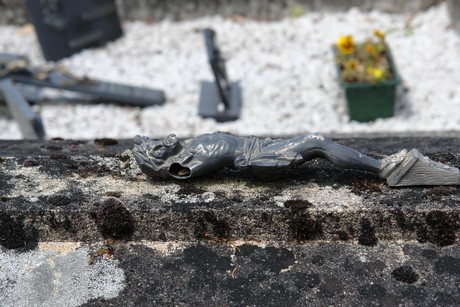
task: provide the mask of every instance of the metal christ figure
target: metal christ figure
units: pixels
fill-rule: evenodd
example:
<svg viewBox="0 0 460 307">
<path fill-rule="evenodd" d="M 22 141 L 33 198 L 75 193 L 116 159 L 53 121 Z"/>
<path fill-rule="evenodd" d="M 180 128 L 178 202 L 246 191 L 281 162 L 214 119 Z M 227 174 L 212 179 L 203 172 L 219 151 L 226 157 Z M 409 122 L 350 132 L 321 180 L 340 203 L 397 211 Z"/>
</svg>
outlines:
<svg viewBox="0 0 460 307">
<path fill-rule="evenodd" d="M 227 167 L 233 167 L 241 171 L 250 172 L 261 178 L 271 178 L 282 170 L 304 163 L 315 158 L 324 158 L 340 168 L 362 170 L 376 173 L 382 178 L 386 179 L 389 186 L 434 185 L 460 185 L 460 169 L 432 161 L 414 149 L 408 151 L 404 149 L 398 153 L 379 160 L 365 155 L 345 146 L 336 143 L 321 134 L 304 134 L 288 139 L 263 139 L 255 137 L 240 137 L 227 133 L 217 132 L 179 141 L 173 133 L 162 140 L 156 140 L 143 136 L 135 136 L 133 154 L 141 169 L 145 174 L 152 177 L 184 179 L 203 175 Z"/>
</svg>

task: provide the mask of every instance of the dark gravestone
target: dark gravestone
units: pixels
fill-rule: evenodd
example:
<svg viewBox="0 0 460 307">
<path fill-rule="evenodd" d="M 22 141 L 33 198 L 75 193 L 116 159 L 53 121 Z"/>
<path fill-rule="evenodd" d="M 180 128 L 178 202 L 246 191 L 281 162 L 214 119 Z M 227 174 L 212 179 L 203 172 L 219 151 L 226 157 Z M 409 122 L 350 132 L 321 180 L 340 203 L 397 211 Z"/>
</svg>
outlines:
<svg viewBox="0 0 460 307">
<path fill-rule="evenodd" d="M 27 0 L 26 4 L 29 16 L 36 29 L 37 36 L 43 52 L 44 56 L 47 61 L 55 61 L 69 56 L 85 48 L 99 46 L 116 39 L 120 37 L 123 33 L 120 25 L 120 21 L 116 10 L 115 1 L 111 0 L 82 0 L 78 1 L 64 0 Z"/>
</svg>

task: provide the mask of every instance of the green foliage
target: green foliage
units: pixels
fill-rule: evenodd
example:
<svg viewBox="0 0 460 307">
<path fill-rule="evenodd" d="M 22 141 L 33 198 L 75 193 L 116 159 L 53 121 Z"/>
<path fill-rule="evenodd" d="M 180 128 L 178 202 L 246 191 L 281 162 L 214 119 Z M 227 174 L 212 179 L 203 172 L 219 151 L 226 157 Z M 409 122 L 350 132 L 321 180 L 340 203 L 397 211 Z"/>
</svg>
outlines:
<svg viewBox="0 0 460 307">
<path fill-rule="evenodd" d="M 305 13 L 304 9 L 301 6 L 297 5 L 291 9 L 289 16 L 293 18 L 297 18 L 301 16 Z"/>
</svg>

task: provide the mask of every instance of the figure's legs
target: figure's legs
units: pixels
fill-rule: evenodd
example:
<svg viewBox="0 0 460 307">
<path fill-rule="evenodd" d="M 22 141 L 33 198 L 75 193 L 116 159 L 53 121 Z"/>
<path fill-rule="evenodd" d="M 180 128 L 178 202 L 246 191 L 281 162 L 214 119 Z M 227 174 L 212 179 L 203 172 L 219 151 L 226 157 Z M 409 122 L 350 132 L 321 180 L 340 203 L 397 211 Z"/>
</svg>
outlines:
<svg viewBox="0 0 460 307">
<path fill-rule="evenodd" d="M 306 134 L 290 139 L 275 140 L 263 149 L 267 153 L 275 153 L 276 156 L 284 157 L 296 157 L 295 164 L 301 163 L 319 157 L 327 159 L 337 167 L 375 172 L 382 178 L 386 179 L 389 186 L 432 185 L 460 185 L 460 169 L 436 162 L 435 162 L 424 156 L 413 148 L 410 152 L 404 149 L 397 153 L 379 160 L 374 159 L 348 147 L 335 143 L 330 139 L 321 135 L 315 134 Z"/>
<path fill-rule="evenodd" d="M 272 148 L 275 152 L 292 151 L 302 156 L 305 161 L 320 157 L 329 161 L 338 167 L 343 168 L 354 169 L 375 172 L 380 172 L 381 164 L 380 160 L 374 159 L 357 151 L 334 142 L 330 138 L 317 134 L 305 134 L 273 145 L 278 145 L 278 151 L 276 148 Z"/>
</svg>

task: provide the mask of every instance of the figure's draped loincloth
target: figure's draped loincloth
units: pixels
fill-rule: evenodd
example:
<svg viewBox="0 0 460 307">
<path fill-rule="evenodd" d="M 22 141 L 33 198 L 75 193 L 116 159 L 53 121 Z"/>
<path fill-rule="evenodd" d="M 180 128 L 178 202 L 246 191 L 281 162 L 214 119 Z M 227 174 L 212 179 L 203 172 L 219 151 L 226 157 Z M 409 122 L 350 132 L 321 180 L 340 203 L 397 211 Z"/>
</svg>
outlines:
<svg viewBox="0 0 460 307">
<path fill-rule="evenodd" d="M 259 175 L 271 173 L 274 171 L 289 167 L 295 164 L 299 164 L 303 162 L 303 158 L 298 153 L 281 151 L 282 152 L 276 152 L 269 150 L 264 150 L 270 145 L 274 145 L 279 142 L 280 143 L 284 142 L 284 139 L 274 139 L 268 138 L 262 139 L 255 137 L 245 137 L 243 141 L 243 147 L 241 153 L 234 159 L 234 165 L 238 170 L 250 172 Z"/>
</svg>

